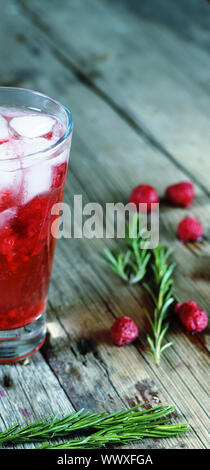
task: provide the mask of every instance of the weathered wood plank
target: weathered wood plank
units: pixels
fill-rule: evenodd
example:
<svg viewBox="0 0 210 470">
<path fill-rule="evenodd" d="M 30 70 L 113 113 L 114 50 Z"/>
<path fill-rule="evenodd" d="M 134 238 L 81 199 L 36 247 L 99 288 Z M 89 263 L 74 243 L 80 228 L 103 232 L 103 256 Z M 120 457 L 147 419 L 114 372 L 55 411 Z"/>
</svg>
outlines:
<svg viewBox="0 0 210 470">
<path fill-rule="evenodd" d="M 101 251 L 106 241 L 96 240 L 62 240 L 57 246 L 50 296 L 49 329 L 52 335 L 51 346 L 44 350 L 44 357 L 75 407 L 85 406 L 94 409 L 113 409 L 121 405 L 143 400 L 146 405 L 169 401 L 178 405 L 179 420 L 187 418 L 192 424 L 193 432 L 181 439 L 175 439 L 165 442 L 146 441 L 148 446 L 175 447 L 203 447 L 207 445 L 206 416 L 204 408 L 206 403 L 206 377 L 207 357 L 205 347 L 200 343 L 195 347 L 178 326 L 170 332 L 175 344 L 174 349 L 163 360 L 161 367 L 157 370 L 144 351 L 140 343 L 119 349 L 110 344 L 108 332 L 115 316 L 130 314 L 139 324 L 141 342 L 146 328 L 143 312 L 143 305 L 146 301 L 140 288 L 128 288 L 99 265 L 96 254 Z M 4 57 L 5 67 L 13 75 L 12 67 L 18 67 L 19 72 L 25 63 L 30 73 L 22 76 L 21 85 L 39 89 L 56 97 L 72 108 L 75 119 L 75 131 L 73 145 L 72 175 L 65 196 L 66 201 L 70 201 L 73 193 L 78 194 L 82 193 L 86 202 L 93 200 L 100 201 L 127 200 L 131 187 L 143 178 L 152 183 L 155 175 L 158 190 L 162 193 L 166 184 L 186 176 L 160 153 L 152 149 L 106 104 L 92 92 L 78 82 L 70 71 L 53 57 L 35 28 L 23 18 L 17 23 L 10 18 L 4 28 L 11 26 L 15 36 L 22 29 L 28 38 L 25 44 L 19 42 L 17 46 L 13 38 L 7 41 L 16 58 L 11 66 L 10 56 Z M 209 293 L 208 280 L 204 280 L 203 288 L 206 292 L 206 297 L 201 299 L 200 288 L 195 276 L 188 284 L 187 279 L 191 273 L 191 266 L 197 274 L 197 264 L 210 255 L 208 242 L 196 256 L 175 240 L 174 231 L 176 223 L 185 212 L 175 208 L 171 213 L 168 206 L 164 206 L 161 218 L 162 228 L 162 240 L 174 245 L 177 262 L 176 289 L 177 297 L 192 296 L 204 306 L 208 304 Z M 210 210 L 208 200 L 198 186 L 196 203 L 191 211 L 208 224 Z M 39 55 L 32 56 L 31 51 L 36 49 L 39 36 Z M 181 263 L 185 263 L 184 280 Z M 144 447 L 144 442 L 137 447 Z M 9 79 L 5 72 L 5 80 Z M 20 397 L 22 392 L 19 385 Z"/>
<path fill-rule="evenodd" d="M 80 89 L 77 95 L 76 87 L 72 93 L 73 101 L 73 107 L 75 107 L 79 96 L 81 105 L 77 104 L 78 127 L 82 130 L 84 142 L 82 147 L 80 140 L 78 145 L 74 142 L 74 158 L 72 164 L 72 170 L 76 177 L 83 182 L 83 186 L 87 188 L 88 194 L 86 198 L 83 189 L 84 200 L 97 200 L 101 202 L 105 200 L 113 200 L 117 193 L 118 197 L 124 199 L 129 190 L 133 177 L 133 164 L 128 168 L 121 153 L 121 147 L 117 150 L 122 157 L 118 166 L 115 162 L 112 165 L 112 159 L 116 150 L 113 146 L 114 133 L 117 143 L 119 138 L 118 133 L 119 128 L 118 119 L 110 116 L 110 111 L 107 107 L 103 107 L 103 118 L 99 125 L 97 122 L 97 114 L 92 118 L 92 122 L 88 121 L 88 110 L 93 108 L 93 97 L 91 93 L 89 101 L 85 92 Z M 77 304 L 76 297 L 87 299 L 88 293 L 93 290 L 93 300 L 96 295 L 97 282 L 93 275 L 89 273 L 88 266 L 91 262 L 93 254 L 93 249 L 100 248 L 100 241 L 96 242 L 78 241 L 72 239 L 72 245 L 77 246 L 80 254 L 78 252 L 78 259 L 73 262 L 69 253 L 69 245 L 62 242 L 63 256 L 60 251 L 59 266 L 64 268 L 65 276 L 62 280 L 62 289 L 59 285 L 59 291 L 62 290 L 62 295 L 53 297 L 53 304 L 59 312 L 62 319 L 61 308 L 61 302 L 59 305 L 59 299 L 64 297 L 65 304 L 67 305 L 67 312 L 76 309 Z M 106 288 L 107 279 L 103 278 L 98 288 L 102 293 L 105 288 L 105 298 L 109 306 L 112 307 L 112 298 L 116 295 L 116 300 L 112 310 L 119 314 L 125 313 L 124 306 L 126 305 L 130 312 L 137 312 L 136 315 L 142 317 L 142 309 L 136 302 L 135 307 L 130 304 L 131 300 L 126 289 L 126 293 L 122 298 L 122 291 L 118 283 L 113 285 L 112 277 L 107 273 L 110 283 Z M 150 166 L 154 165 L 157 181 L 161 180 L 164 169 L 167 176 L 170 172 L 165 160 L 161 168 L 160 159 L 152 153 L 152 157 L 144 144 L 142 149 L 146 158 L 143 171 L 148 175 Z M 71 280 L 71 273 L 68 274 L 68 266 L 72 262 L 72 271 L 74 272 L 73 264 L 79 271 L 80 283 L 82 282 L 81 289 L 78 280 L 76 282 L 74 298 L 76 303 L 71 306 L 71 295 L 69 292 Z M 103 135 L 106 135 L 106 160 L 103 159 L 103 180 L 102 182 L 101 167 L 96 164 L 96 155 L 100 155 Z M 132 150 L 133 157 L 135 162 L 135 149 L 137 146 L 133 140 L 133 148 L 130 140 L 129 135 L 122 123 L 120 123 L 121 135 L 126 135 L 127 144 Z M 115 167 L 117 171 L 117 187 L 116 189 L 116 179 L 110 176 L 110 164 L 113 172 Z M 73 324 L 67 317 L 65 325 L 72 332 Z M 84 147 L 85 162 L 81 162 L 81 151 Z M 102 192 L 98 190 L 98 185 L 105 181 Z M 94 258 L 94 270 L 97 270 L 98 261 Z M 97 127 L 97 138 L 90 139 L 90 135 L 94 135 Z M 75 323 L 81 316 L 80 308 Z M 99 280 L 102 275 L 98 270 L 97 275 Z M 93 185 L 93 170 L 94 168 L 94 180 L 98 182 Z M 83 291 L 87 282 L 88 284 L 86 293 Z M 73 175 L 71 181 L 74 188 L 75 186 Z M 111 126 L 114 122 L 114 132 L 112 132 Z M 126 181 L 123 176 L 126 167 Z M 83 258 L 87 261 L 81 264 L 81 258 Z M 121 143 L 123 149 L 125 144 L 123 140 Z M 76 334 L 80 338 L 80 331 Z M 82 188 L 76 190 L 80 193 Z M 98 307 L 99 314 L 102 309 Z M 93 331 L 93 339 L 96 333 Z M 88 166 L 91 171 L 87 172 Z M 185 343 L 187 339 L 183 337 Z M 94 107 L 98 109 L 99 105 Z M 133 135 L 132 140 L 136 138 Z M 183 246 L 181 249 L 186 250 Z M 77 136 L 75 132 L 75 140 Z M 119 191 L 115 191 L 119 187 Z M 95 324 L 95 320 L 91 323 Z"/>
<path fill-rule="evenodd" d="M 37 353 L 31 358 L 22 363 L 1 366 L 0 375 L 0 429 L 2 430 L 18 422 L 27 424 L 37 419 L 47 416 L 56 416 L 54 415 L 63 416 L 69 413 L 74 409 L 61 386 L 59 382 L 43 358 L 41 353 Z M 18 447 L 31 448 L 35 446 L 31 444 L 29 445 L 21 445 Z"/>
<path fill-rule="evenodd" d="M 87 374 L 91 370 L 91 356 L 101 358 L 105 363 L 112 381 L 122 397 L 130 402 L 143 399 L 150 400 L 154 404 L 158 394 L 161 401 L 175 401 L 183 413 L 187 412 L 187 416 L 193 414 L 193 422 L 197 421 L 198 426 L 200 411 L 206 427 L 207 419 L 204 412 L 200 410 L 200 402 L 204 407 L 208 399 L 206 391 L 202 390 L 198 381 L 188 373 L 188 366 L 175 352 L 163 359 L 161 368 L 157 370 L 145 354 L 141 344 L 137 346 L 141 356 L 131 347 L 118 350 L 110 344 L 108 331 L 113 321 L 112 315 L 130 314 L 138 324 L 141 334 L 139 339 L 144 340 L 145 322 L 142 303 L 143 299 L 139 291 L 139 299 L 132 298 L 132 293 L 128 293 L 127 288 L 117 283 L 113 284 L 113 278 L 106 282 L 105 288 L 103 282 L 98 280 L 100 275 L 95 266 L 91 268 L 89 263 L 73 268 L 71 274 L 71 282 L 75 291 L 72 295 L 72 306 L 70 301 L 69 307 L 64 305 L 59 307 L 59 317 L 69 335 L 75 351 L 79 349 L 75 344 L 75 334 L 78 342 L 82 338 L 90 345 L 87 357 L 90 358 L 87 365 Z M 194 356 L 193 348 L 187 348 L 186 339 L 184 344 L 189 356 Z M 145 392 L 145 396 L 138 392 L 138 381 L 145 385 L 141 392 Z M 154 382 L 154 387 L 148 388 L 145 383 Z M 193 409 L 193 413 L 188 407 L 189 402 Z M 76 294 L 80 300 L 83 296 L 83 300 L 77 301 Z M 65 259 L 69 255 L 65 250 Z M 191 396 L 196 393 L 196 400 Z M 189 383 L 192 390 L 188 390 Z M 182 379 L 187 380 L 185 385 Z M 181 375 L 177 369 L 181 369 Z M 154 392 L 154 400 L 151 399 Z M 89 384 L 93 382 L 88 379 Z M 206 367 L 209 365 L 206 360 Z M 185 398 L 181 398 L 183 393 Z M 82 280 L 82 288 L 80 286 Z"/>
<path fill-rule="evenodd" d="M 161 23 L 159 24 L 171 29 L 180 36 L 182 36 L 186 40 L 195 42 L 203 49 L 209 50 L 209 33 L 208 35 L 210 24 L 210 8 L 208 0 L 193 0 L 189 2 L 188 0 L 178 0 L 174 6 L 174 0 L 159 0 L 158 3 L 154 0 L 148 0 L 145 2 L 140 2 L 137 0 L 133 0 L 132 2 L 128 2 L 128 0 L 115 0 L 121 6 L 123 4 L 133 10 L 136 14 L 140 14 L 140 16 L 150 22 Z"/>
<path fill-rule="evenodd" d="M 39 0 L 28 2 L 21 0 L 24 10 L 44 34 L 47 42 L 61 59 L 76 69 L 76 74 L 97 92 L 102 94 L 104 99 L 140 134 L 167 155 L 187 172 L 190 177 L 199 182 L 209 195 L 210 171 L 209 160 L 206 156 L 209 150 L 209 55 L 194 43 L 185 40 L 171 29 L 140 15 L 136 15 L 131 8 L 124 8 L 119 4 L 103 1 L 64 0 L 61 9 L 58 0 L 43 2 Z"/>
</svg>

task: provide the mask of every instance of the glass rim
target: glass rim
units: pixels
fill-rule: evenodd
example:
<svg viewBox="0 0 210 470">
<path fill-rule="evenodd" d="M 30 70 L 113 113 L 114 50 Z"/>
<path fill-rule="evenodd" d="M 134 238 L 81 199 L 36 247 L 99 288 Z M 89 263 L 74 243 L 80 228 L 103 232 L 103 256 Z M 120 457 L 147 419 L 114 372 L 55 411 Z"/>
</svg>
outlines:
<svg viewBox="0 0 210 470">
<path fill-rule="evenodd" d="M 67 127 L 64 133 L 63 134 L 57 141 L 43 149 L 39 151 L 34 152 L 27 154 L 22 157 L 7 158 L 0 158 L 0 165 L 2 163 L 1 162 L 14 161 L 21 158 L 22 162 L 23 161 L 29 157 L 44 154 L 50 151 L 54 150 L 62 144 L 68 138 L 72 131 L 73 127 L 73 120 L 72 115 L 70 111 L 67 107 L 57 100 L 44 93 L 34 90 L 28 88 L 16 87 L 4 86 L 0 86 L 0 91 L 3 90 L 13 90 L 27 92 L 35 94 L 41 97 L 46 98 L 50 101 L 57 105 L 64 110 L 67 117 Z M 0 102 L 0 106 L 1 108 L 1 104 Z M 29 106 L 28 109 L 30 109 Z"/>
</svg>

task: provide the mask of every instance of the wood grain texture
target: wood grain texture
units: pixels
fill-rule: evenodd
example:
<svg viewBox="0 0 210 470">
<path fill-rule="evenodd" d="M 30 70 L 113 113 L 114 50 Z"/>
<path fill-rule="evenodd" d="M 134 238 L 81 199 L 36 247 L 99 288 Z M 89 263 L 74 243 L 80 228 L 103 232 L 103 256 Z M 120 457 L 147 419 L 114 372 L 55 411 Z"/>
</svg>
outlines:
<svg viewBox="0 0 210 470">
<path fill-rule="evenodd" d="M 37 14 L 33 18 L 15 2 L 1 1 L 5 14 L 0 34 L 7 37 L 7 54 L 0 40 L 1 74 L 3 84 L 23 86 L 40 90 L 60 100 L 72 109 L 75 123 L 70 167 L 64 199 L 73 205 L 73 194 L 82 194 L 84 202 L 127 201 L 131 188 L 142 180 L 156 185 L 161 197 L 167 184 L 188 178 L 188 167 L 196 182 L 196 200 L 189 212 L 200 218 L 205 227 L 206 239 L 201 245 L 185 246 L 178 242 L 175 235 L 177 223 L 189 210 L 172 209 L 163 201 L 161 207 L 161 242 L 173 246 L 177 266 L 175 276 L 175 293 L 177 300 L 195 299 L 203 308 L 208 309 L 210 302 L 209 271 L 210 248 L 209 244 L 210 208 L 207 183 L 209 179 L 206 158 L 202 167 L 189 157 L 184 163 L 186 137 L 189 129 L 185 122 L 180 122 L 185 103 L 174 116 L 158 94 L 158 86 L 152 90 L 151 102 L 155 101 L 158 113 L 146 113 L 146 98 L 150 95 L 146 75 L 142 76 L 141 86 L 136 81 L 142 67 L 138 61 L 136 71 L 127 76 L 126 69 L 134 70 L 132 59 L 139 47 L 135 45 L 130 32 L 132 22 L 134 30 L 139 23 L 142 29 L 142 55 L 148 39 L 148 28 L 142 25 L 142 20 L 125 11 L 111 10 L 107 2 L 97 3 L 91 0 L 67 3 L 63 1 L 64 8 L 59 10 L 59 2 L 54 0 L 50 9 L 47 2 L 32 1 L 29 8 Z M 160 367 L 156 368 L 145 351 L 144 342 L 148 328 L 143 311 L 144 305 L 151 306 L 141 287 L 126 286 L 98 262 L 98 256 L 105 246 L 116 246 L 116 241 L 100 240 L 59 240 L 57 245 L 51 285 L 48 313 L 49 338 L 42 351 L 31 359 L 28 365 L 1 366 L 0 411 L 2 426 L 10 425 L 21 417 L 25 421 L 54 412 L 64 414 L 72 409 L 111 410 L 143 401 L 145 407 L 161 403 L 172 403 L 178 406 L 172 420 L 189 421 L 192 426 L 191 432 L 185 436 L 164 441 L 149 439 L 134 445 L 133 448 L 203 448 L 208 446 L 208 380 L 206 372 L 209 365 L 208 348 L 208 335 L 199 335 L 195 338 L 186 335 L 179 325 L 174 325 L 167 337 L 175 344 L 164 356 Z M 179 81 L 170 55 L 163 54 L 157 33 L 152 49 L 154 61 L 148 65 L 149 52 L 145 59 L 148 75 L 153 66 L 156 75 L 158 69 L 161 76 L 163 63 L 166 80 L 170 80 L 174 100 L 178 93 L 183 93 L 193 110 L 199 105 L 192 89 L 199 89 L 192 78 L 187 88 L 185 66 L 183 62 Z M 136 343 L 125 348 L 117 348 L 110 343 L 109 330 L 115 318 L 125 314 L 131 316 L 139 326 L 140 338 Z M 209 120 L 203 106 L 199 115 L 206 127 L 191 131 L 195 139 L 202 139 Z M 115 56 L 109 65 L 101 52 L 104 43 L 104 51 Z M 130 112 L 125 116 L 115 105 L 117 99 Z M 172 45 L 173 35 L 156 25 L 158 31 L 167 36 Z M 166 138 L 165 122 L 172 119 L 170 135 Z M 140 107 L 139 88 L 148 86 L 145 103 L 142 89 Z M 173 144 L 173 159 L 164 149 Z M 6 388 L 4 376 L 9 376 L 13 385 Z M 81 24 L 81 35 L 76 34 L 74 24 Z M 203 104 L 207 96 L 204 89 L 200 95 Z M 143 131 L 139 131 L 139 119 L 144 120 Z M 103 12 L 104 22 L 99 21 Z M 48 6 L 48 15 L 43 14 Z M 135 88 L 138 94 L 135 102 Z M 146 125 L 149 131 L 145 137 Z M 106 96 L 100 95 L 100 89 Z M 150 139 L 155 135 L 155 142 Z"/>
<path fill-rule="evenodd" d="M 121 3 L 76 0 L 64 0 L 60 9 L 58 0 L 35 1 L 29 2 L 21 0 L 25 12 L 44 34 L 47 42 L 53 48 L 58 58 L 76 70 L 78 77 L 90 86 L 120 114 L 123 119 L 156 148 L 160 149 L 192 178 L 209 193 L 209 160 L 206 156 L 209 151 L 209 58 L 208 51 L 178 34 L 171 28 L 155 20 L 155 2 L 153 2 L 153 22 L 142 14 L 136 15 L 132 8 L 124 8 Z M 191 25 L 191 18 L 183 16 L 186 25 Z M 182 8 L 178 8 L 179 15 L 183 15 Z"/>
</svg>

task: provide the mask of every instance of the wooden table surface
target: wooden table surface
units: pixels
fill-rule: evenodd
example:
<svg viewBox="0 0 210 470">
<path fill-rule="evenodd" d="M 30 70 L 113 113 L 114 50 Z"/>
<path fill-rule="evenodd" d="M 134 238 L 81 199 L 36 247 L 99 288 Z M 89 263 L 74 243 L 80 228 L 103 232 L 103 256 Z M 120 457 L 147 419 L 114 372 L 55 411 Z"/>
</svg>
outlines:
<svg viewBox="0 0 210 470">
<path fill-rule="evenodd" d="M 208 311 L 210 306 L 210 157 L 210 66 L 209 49 L 210 5 L 203 0 L 178 0 L 151 0 L 137 1 L 85 0 L 0 0 L 1 13 L 0 26 L 0 69 L 1 85 L 26 87 L 44 92 L 66 104 L 71 109 L 75 124 L 70 164 L 64 200 L 73 205 L 73 194 L 82 194 L 84 202 L 126 202 L 132 188 L 141 182 L 153 184 L 162 196 L 167 185 L 188 178 L 195 183 L 196 197 L 191 209 L 171 208 L 162 201 L 160 215 L 161 244 L 173 246 L 173 257 L 177 264 L 175 275 L 175 296 L 178 301 L 196 300 L 203 309 Z M 74 409 L 105 410 L 109 411 L 143 402 L 146 408 L 162 403 L 174 404 L 178 408 L 173 421 L 190 422 L 192 430 L 184 436 L 165 440 L 146 439 L 131 448 L 204 448 L 208 446 L 208 365 L 208 331 L 195 337 L 188 336 L 177 323 L 166 336 L 174 345 L 166 351 L 158 369 L 142 346 L 142 340 L 148 327 L 143 310 L 146 300 L 141 286 L 132 287 L 123 283 L 97 260 L 104 247 L 116 247 L 118 242 L 104 239 L 61 239 L 57 244 L 49 298 L 48 325 L 50 336 L 44 348 L 23 364 L 5 365 L 0 367 L 0 427 L 4 428 L 17 421 L 27 423 L 49 414 L 63 415 Z M 136 322 L 140 331 L 140 337 L 136 344 L 119 349 L 110 342 L 109 330 L 116 317 L 129 314 Z M 175 237 L 177 223 L 188 213 L 200 219 L 205 227 L 205 240 L 200 244 L 183 246 Z"/>
</svg>

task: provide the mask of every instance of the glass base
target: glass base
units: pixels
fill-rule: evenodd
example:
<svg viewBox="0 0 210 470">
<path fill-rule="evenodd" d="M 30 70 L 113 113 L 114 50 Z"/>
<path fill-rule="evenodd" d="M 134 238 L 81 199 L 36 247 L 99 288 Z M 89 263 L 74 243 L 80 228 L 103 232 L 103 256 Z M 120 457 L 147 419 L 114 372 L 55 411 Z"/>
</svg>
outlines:
<svg viewBox="0 0 210 470">
<path fill-rule="evenodd" d="M 46 315 L 44 312 L 38 319 L 31 323 L 23 327 L 12 330 L 0 331 L 0 363 L 5 362 L 17 361 L 22 359 L 32 354 L 40 349 L 44 342 L 46 333 Z"/>
</svg>

